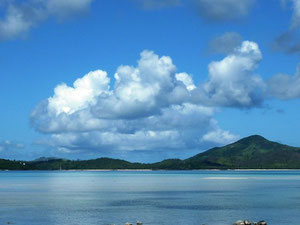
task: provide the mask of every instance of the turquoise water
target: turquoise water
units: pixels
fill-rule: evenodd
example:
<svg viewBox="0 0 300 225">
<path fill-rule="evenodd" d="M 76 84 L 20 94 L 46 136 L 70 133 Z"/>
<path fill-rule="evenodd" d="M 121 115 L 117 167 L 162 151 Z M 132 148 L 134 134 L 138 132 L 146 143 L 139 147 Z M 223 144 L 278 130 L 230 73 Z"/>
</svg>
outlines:
<svg viewBox="0 0 300 225">
<path fill-rule="evenodd" d="M 167 172 L 163 171 L 127 172 L 98 172 L 77 171 L 73 172 L 0 172 L 0 225 L 10 222 L 17 225 L 90 225 L 123 224 L 140 220 L 146 225 L 199 225 L 203 224 L 210 225 L 228 225 L 239 219 L 266 220 L 269 225 L 299 225 L 300 213 L 300 171 L 177 171 Z"/>
</svg>

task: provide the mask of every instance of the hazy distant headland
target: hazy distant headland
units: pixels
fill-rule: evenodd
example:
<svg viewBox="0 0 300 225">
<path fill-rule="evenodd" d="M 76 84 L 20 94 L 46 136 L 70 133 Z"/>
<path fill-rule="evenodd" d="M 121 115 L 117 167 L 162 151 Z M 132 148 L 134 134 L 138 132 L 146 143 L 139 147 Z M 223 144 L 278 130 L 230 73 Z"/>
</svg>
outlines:
<svg viewBox="0 0 300 225">
<path fill-rule="evenodd" d="M 184 170 L 207 169 L 300 169 L 300 148 L 285 145 L 270 141 L 259 135 L 253 135 L 223 147 L 216 147 L 184 160 L 176 159 L 169 159 L 154 163 L 134 163 L 123 160 L 107 158 L 101 158 L 89 160 L 71 160 L 55 158 L 41 158 L 31 161 L 20 161 L 0 159 L 0 170 L 95 170 L 99 169 L 106 170 L 128 169 L 141 170 Z"/>
</svg>

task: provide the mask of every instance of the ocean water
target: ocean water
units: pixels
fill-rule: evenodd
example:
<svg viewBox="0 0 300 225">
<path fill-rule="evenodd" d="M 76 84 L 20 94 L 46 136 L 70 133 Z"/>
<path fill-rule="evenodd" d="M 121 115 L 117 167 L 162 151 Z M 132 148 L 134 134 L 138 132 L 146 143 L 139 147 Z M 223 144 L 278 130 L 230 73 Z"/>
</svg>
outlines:
<svg viewBox="0 0 300 225">
<path fill-rule="evenodd" d="M 91 225 L 124 224 L 130 222 L 142 221 L 146 225 L 229 225 L 239 219 L 250 219 L 251 221 L 266 220 L 269 225 L 300 225 L 300 171 L 145 171 L 141 172 L 135 171 L 91 171 L 21 172 L 6 171 L 8 172 L 0 172 L 0 225 L 11 223 L 18 225 Z"/>
</svg>

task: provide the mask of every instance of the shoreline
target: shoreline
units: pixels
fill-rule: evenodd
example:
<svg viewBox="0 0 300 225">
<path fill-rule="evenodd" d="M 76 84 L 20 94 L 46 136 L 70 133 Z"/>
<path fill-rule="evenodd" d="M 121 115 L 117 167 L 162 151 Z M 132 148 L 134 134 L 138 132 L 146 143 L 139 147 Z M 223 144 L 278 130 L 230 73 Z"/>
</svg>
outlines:
<svg viewBox="0 0 300 225">
<path fill-rule="evenodd" d="M 164 171 L 168 172 L 173 171 L 173 172 L 178 171 L 176 172 L 193 171 L 217 171 L 215 172 L 222 171 L 235 171 L 237 172 L 242 171 L 240 172 L 247 171 L 273 171 L 300 171 L 300 169 L 202 169 L 182 170 L 178 170 L 158 169 L 159 170 L 151 169 L 72 169 L 68 170 L 64 169 L 61 170 L 57 169 L 59 170 L 0 170 L 0 172 L 9 172 L 13 171 L 18 172 L 22 171 L 35 172 L 41 171 L 54 172 L 60 171 L 63 172 L 81 172 L 79 171 L 86 172 L 111 172 L 115 171 L 120 172 L 147 172 Z"/>
</svg>

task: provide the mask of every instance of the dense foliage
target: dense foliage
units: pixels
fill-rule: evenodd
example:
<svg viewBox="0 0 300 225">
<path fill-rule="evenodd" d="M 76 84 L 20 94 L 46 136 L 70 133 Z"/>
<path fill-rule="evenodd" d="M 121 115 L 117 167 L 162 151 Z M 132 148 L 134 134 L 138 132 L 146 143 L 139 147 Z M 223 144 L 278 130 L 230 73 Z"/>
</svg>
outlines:
<svg viewBox="0 0 300 225">
<path fill-rule="evenodd" d="M 240 140 L 240 141 L 234 143 L 226 146 L 212 149 L 194 156 L 185 160 L 175 159 L 170 159 L 151 164 L 133 163 L 122 160 L 106 158 L 101 158 L 90 160 L 69 160 L 53 158 L 42 158 L 32 161 L 15 161 L 0 159 L 0 170 L 57 170 L 61 169 L 65 170 L 80 169 L 150 169 L 158 170 L 159 169 L 176 170 L 199 169 L 300 169 L 300 148 L 296 148 L 270 141 L 258 135 L 254 135 Z"/>
</svg>

